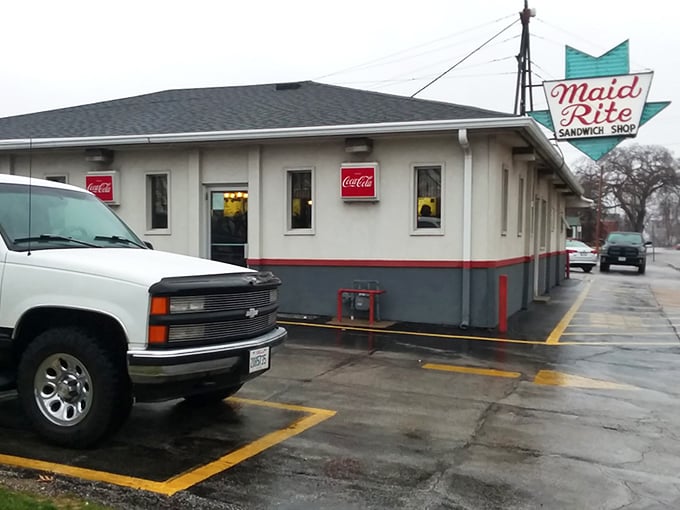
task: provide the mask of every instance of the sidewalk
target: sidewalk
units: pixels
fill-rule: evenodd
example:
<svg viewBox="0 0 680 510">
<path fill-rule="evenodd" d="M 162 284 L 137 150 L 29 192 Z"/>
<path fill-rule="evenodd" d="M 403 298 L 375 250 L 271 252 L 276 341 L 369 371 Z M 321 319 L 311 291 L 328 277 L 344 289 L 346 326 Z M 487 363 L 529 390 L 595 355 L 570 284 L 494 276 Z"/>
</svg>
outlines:
<svg viewBox="0 0 680 510">
<path fill-rule="evenodd" d="M 425 347 L 441 348 L 451 344 L 453 340 L 486 340 L 492 343 L 494 339 L 505 342 L 534 344 L 544 343 L 572 306 L 583 289 L 585 280 L 579 275 L 562 282 L 559 286 L 552 288 L 549 299 L 532 302 L 528 309 L 517 312 L 508 319 L 508 333 L 501 333 L 495 328 L 462 328 L 451 325 L 426 324 L 397 321 L 372 327 L 368 323 L 340 324 L 331 317 L 305 317 L 280 315 L 278 322 L 289 330 L 289 337 L 293 342 L 314 343 L 315 338 L 324 343 L 338 342 L 347 347 L 348 340 L 352 347 L 367 348 L 381 347 L 388 343 L 397 343 L 404 342 Z"/>
</svg>

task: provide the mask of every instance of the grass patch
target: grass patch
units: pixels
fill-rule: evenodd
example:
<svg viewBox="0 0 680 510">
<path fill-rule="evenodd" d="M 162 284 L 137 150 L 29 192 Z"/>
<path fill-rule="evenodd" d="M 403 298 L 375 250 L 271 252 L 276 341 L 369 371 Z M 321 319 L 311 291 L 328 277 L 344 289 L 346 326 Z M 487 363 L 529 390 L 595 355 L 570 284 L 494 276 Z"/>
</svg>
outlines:
<svg viewBox="0 0 680 510">
<path fill-rule="evenodd" d="M 70 496 L 62 495 L 52 498 L 40 495 L 17 491 L 5 488 L 0 486 L 0 509 L 5 510 L 82 510 L 86 509 L 91 510 L 111 510 L 110 507 L 106 507 L 93 502 L 86 501 Z"/>
</svg>

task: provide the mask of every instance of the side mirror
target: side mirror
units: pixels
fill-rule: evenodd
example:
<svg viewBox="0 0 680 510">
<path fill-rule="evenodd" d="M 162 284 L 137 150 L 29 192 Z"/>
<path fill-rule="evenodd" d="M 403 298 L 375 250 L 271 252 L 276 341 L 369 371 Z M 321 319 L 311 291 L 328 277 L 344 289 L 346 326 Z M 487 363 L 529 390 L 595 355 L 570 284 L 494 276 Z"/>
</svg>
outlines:
<svg viewBox="0 0 680 510">
<path fill-rule="evenodd" d="M 653 244 L 653 242 L 649 241 L 648 241 L 643 244 L 646 246 L 652 246 Z"/>
<path fill-rule="evenodd" d="M 144 241 L 144 245 L 149 249 L 153 250 L 154 249 L 152 243 L 148 241 Z"/>
</svg>

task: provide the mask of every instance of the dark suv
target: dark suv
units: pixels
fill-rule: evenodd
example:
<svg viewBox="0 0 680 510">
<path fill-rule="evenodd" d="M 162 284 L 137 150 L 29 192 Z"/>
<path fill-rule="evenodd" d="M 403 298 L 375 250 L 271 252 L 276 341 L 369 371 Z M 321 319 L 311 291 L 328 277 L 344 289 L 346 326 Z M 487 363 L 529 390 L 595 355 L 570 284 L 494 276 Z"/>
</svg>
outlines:
<svg viewBox="0 0 680 510">
<path fill-rule="evenodd" d="M 600 252 L 600 272 L 608 272 L 611 265 L 616 265 L 637 266 L 639 274 L 644 274 L 646 267 L 646 247 L 652 244 L 651 242 L 645 242 L 641 234 L 636 232 L 611 232 L 606 239 L 604 244 Z"/>
</svg>

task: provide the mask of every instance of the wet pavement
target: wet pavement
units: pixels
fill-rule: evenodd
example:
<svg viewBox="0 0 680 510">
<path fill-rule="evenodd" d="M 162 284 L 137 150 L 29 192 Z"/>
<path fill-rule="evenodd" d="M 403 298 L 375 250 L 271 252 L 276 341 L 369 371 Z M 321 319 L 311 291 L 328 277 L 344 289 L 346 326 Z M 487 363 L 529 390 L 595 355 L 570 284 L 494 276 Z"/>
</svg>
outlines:
<svg viewBox="0 0 680 510">
<path fill-rule="evenodd" d="M 246 385 L 235 397 L 217 406 L 197 408 L 180 401 L 134 407 L 130 420 L 111 441 L 94 450 L 74 451 L 47 446 L 27 430 L 14 400 L 0 402 L 0 475 L 7 478 L 48 473 L 61 490 L 83 494 L 118 508 L 355 509 L 621 509 L 680 508 L 680 389 L 677 376 L 680 359 L 680 269 L 680 252 L 659 251 L 643 276 L 628 268 L 615 268 L 607 274 L 572 272 L 571 278 L 552 293 L 549 303 L 538 303 L 510 319 L 508 334 L 397 324 L 386 330 L 336 328 L 321 321 L 284 321 L 291 339 L 274 359 L 271 371 Z"/>
</svg>

